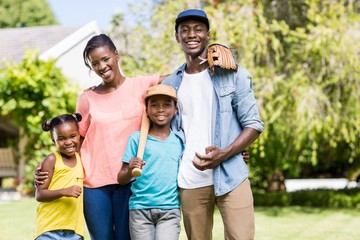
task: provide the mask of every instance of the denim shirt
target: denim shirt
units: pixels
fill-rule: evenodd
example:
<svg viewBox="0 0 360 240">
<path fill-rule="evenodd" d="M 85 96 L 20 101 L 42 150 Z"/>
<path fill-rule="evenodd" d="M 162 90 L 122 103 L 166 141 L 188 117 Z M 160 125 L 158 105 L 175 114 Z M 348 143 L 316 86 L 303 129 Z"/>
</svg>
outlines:
<svg viewBox="0 0 360 240">
<path fill-rule="evenodd" d="M 221 149 L 225 148 L 231 144 L 240 134 L 245 127 L 250 127 L 262 133 L 264 126 L 260 118 L 254 95 L 252 88 L 252 78 L 246 69 L 239 66 L 237 72 L 216 68 L 214 76 L 210 74 L 214 89 L 214 106 L 212 120 L 212 144 Z M 214 189 L 216 196 L 221 196 L 231 191 L 241 184 L 249 176 L 249 171 L 247 166 L 243 159 L 242 154 L 236 154 L 213 169 Z M 185 63 L 173 73 L 166 78 L 163 83 L 174 87 L 178 93 L 182 79 L 186 64 Z M 186 143 L 184 132 L 181 126 L 181 105 L 176 115 L 171 124 L 172 129 L 182 140 L 185 145 Z"/>
</svg>

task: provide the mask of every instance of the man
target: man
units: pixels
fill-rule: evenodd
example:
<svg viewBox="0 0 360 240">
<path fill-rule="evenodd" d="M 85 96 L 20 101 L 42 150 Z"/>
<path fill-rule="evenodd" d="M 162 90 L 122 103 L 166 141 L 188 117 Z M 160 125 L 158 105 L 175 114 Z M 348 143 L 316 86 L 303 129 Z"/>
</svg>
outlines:
<svg viewBox="0 0 360 240">
<path fill-rule="evenodd" d="M 252 192 L 248 178 L 248 169 L 243 159 L 241 152 L 255 141 L 263 130 L 263 123 L 260 119 L 252 88 L 252 79 L 249 73 L 239 65 L 236 72 L 216 67 L 214 75 L 211 74 L 208 63 L 203 61 L 207 56 L 207 47 L 210 40 L 210 26 L 208 18 L 204 11 L 197 9 L 189 9 L 180 13 L 175 22 L 175 36 L 184 53 L 186 62 L 172 74 L 165 79 L 163 83 L 173 86 L 177 91 L 179 107 L 178 112 L 172 124 L 173 131 L 179 135 L 185 144 L 185 148 L 179 169 L 178 180 L 185 229 L 188 239 L 212 240 L 213 215 L 216 204 L 222 216 L 225 233 L 224 239 L 254 239 L 254 213 Z"/>
</svg>

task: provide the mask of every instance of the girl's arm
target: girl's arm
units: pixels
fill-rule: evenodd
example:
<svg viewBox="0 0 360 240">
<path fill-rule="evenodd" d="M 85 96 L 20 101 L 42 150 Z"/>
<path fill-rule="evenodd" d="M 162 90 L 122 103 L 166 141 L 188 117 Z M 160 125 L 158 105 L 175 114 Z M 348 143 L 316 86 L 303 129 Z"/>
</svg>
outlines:
<svg viewBox="0 0 360 240">
<path fill-rule="evenodd" d="M 49 154 L 44 160 L 42 164 L 42 171 L 47 172 L 49 173 L 47 178 L 44 180 L 44 184 L 40 185 L 38 185 L 36 189 L 35 196 L 36 200 L 40 202 L 48 202 L 53 201 L 60 198 L 64 196 L 69 197 L 79 197 L 82 191 L 81 187 L 76 185 L 66 188 L 54 190 L 48 190 L 50 184 L 52 180 L 52 177 L 54 173 L 54 169 L 56 160 L 56 158 L 54 154 Z"/>
</svg>

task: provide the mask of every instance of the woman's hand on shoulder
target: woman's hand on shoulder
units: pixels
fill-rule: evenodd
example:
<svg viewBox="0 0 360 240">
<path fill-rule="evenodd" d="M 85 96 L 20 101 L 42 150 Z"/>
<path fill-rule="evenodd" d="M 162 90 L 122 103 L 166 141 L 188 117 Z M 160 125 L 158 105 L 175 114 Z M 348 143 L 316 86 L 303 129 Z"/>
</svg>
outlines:
<svg viewBox="0 0 360 240">
<path fill-rule="evenodd" d="M 166 74 L 168 75 L 160 75 L 159 80 L 159 82 L 157 83 L 161 84 L 163 80 L 167 78 L 170 74 Z"/>
</svg>

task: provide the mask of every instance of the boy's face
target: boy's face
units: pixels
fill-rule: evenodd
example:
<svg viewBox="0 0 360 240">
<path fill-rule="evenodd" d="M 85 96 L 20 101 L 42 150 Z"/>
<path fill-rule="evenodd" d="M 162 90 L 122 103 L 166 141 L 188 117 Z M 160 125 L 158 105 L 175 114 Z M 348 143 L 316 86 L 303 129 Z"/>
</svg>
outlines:
<svg viewBox="0 0 360 240">
<path fill-rule="evenodd" d="M 158 126 L 162 126 L 169 125 L 170 127 L 170 123 L 174 115 L 176 114 L 177 110 L 174 99 L 168 96 L 164 95 L 156 95 L 149 98 L 147 104 L 147 114 L 153 126 L 157 125 Z"/>
</svg>

